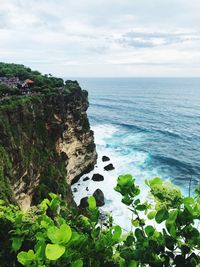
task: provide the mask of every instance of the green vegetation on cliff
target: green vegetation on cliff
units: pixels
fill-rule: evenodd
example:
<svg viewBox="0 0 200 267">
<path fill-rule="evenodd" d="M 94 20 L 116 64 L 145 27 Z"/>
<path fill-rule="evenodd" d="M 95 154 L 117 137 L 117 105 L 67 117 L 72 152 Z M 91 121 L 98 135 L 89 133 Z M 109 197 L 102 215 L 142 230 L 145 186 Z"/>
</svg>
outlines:
<svg viewBox="0 0 200 267">
<path fill-rule="evenodd" d="M 143 203 L 139 197 L 140 191 L 131 175 L 119 176 L 115 190 L 122 195 L 122 202 L 132 211 L 131 230 L 125 233 L 120 226 L 114 224 L 112 217 L 108 216 L 106 226 L 102 225 L 94 197 L 88 197 L 88 207 L 83 216 L 72 209 L 55 194 L 50 193 L 48 199 L 45 199 L 37 206 L 24 213 L 15 206 L 11 205 L 7 206 L 0 200 L 0 245 L 1 249 L 0 254 L 0 260 L 1 266 L 8 267 L 16 266 L 39 267 L 55 266 L 60 267 L 112 267 L 116 266 L 125 267 L 140 267 L 144 266 L 159 267 L 166 267 L 170 266 L 183 267 L 191 267 L 199 266 L 200 262 L 200 233 L 198 229 L 198 225 L 200 217 L 200 186 L 197 188 L 195 197 L 183 197 L 179 189 L 168 182 L 164 182 L 159 178 L 155 178 L 146 182 L 150 189 L 152 197 L 151 203 L 147 201 Z"/>
<path fill-rule="evenodd" d="M 69 80 L 65 82 L 62 78 L 58 78 L 54 77 L 50 74 L 42 75 L 40 72 L 31 70 L 31 69 L 22 65 L 10 63 L 4 63 L 0 62 L 0 99 L 1 97 L 17 95 L 19 96 L 27 93 L 32 94 L 41 94 L 48 95 L 67 94 L 75 90 L 81 90 L 77 82 Z M 25 89 L 21 88 L 22 85 L 25 80 L 31 80 L 33 83 Z"/>
<path fill-rule="evenodd" d="M 71 192 L 66 180 L 67 175 L 66 166 L 67 155 L 63 156 L 57 149 L 57 142 L 62 141 L 64 132 L 66 132 L 69 126 L 74 123 L 73 134 L 81 139 L 83 134 L 90 133 L 89 123 L 87 117 L 86 110 L 88 106 L 87 93 L 82 91 L 79 85 L 76 81 L 66 81 L 64 85 L 64 80 L 47 75 L 42 75 L 38 71 L 34 71 L 21 65 L 13 64 L 0 63 L 0 197 L 7 203 L 16 203 L 21 204 L 21 199 L 25 199 L 26 196 L 32 196 L 29 201 L 33 204 L 37 203 L 47 196 L 52 191 L 71 201 Z M 16 83 L 25 79 L 30 79 L 35 82 L 29 87 L 25 88 L 18 88 Z M 92 142 L 93 148 L 95 147 Z"/>
</svg>

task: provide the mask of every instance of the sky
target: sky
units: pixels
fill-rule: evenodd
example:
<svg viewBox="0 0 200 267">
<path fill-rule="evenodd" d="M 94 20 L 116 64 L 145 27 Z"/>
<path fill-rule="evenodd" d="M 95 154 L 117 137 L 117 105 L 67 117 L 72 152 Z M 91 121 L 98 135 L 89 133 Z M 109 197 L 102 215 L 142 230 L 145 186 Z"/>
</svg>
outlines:
<svg viewBox="0 0 200 267">
<path fill-rule="evenodd" d="M 66 77 L 200 77 L 200 0 L 0 0 L 0 61 L 19 63 L 48 74 Z"/>
</svg>

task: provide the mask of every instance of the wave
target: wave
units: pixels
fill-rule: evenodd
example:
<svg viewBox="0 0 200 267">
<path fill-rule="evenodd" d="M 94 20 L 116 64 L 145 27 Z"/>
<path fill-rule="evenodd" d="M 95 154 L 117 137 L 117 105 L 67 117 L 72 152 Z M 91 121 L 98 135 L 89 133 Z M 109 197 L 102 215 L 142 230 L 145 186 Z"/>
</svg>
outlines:
<svg viewBox="0 0 200 267">
<path fill-rule="evenodd" d="M 162 130 L 163 129 L 158 129 L 146 128 L 136 125 L 124 123 L 117 124 L 116 122 L 116 125 L 118 125 L 129 130 L 132 130 L 140 132 L 149 133 L 160 133 L 165 136 L 170 136 L 178 138 L 182 138 L 182 136 L 178 133 L 174 131 L 167 128 Z"/>
<path fill-rule="evenodd" d="M 176 170 L 178 174 L 179 172 L 180 177 L 183 176 L 187 175 L 191 176 L 195 175 L 195 176 L 200 174 L 200 170 L 199 166 L 195 166 L 195 165 L 188 162 L 184 162 L 183 160 L 176 159 L 172 157 L 168 157 L 163 155 L 151 155 L 151 159 L 149 163 L 147 164 L 153 165 L 151 164 L 155 165 L 154 164 L 162 168 L 162 167 L 167 166 L 171 169 L 172 173 L 176 172 L 174 171 Z"/>
</svg>

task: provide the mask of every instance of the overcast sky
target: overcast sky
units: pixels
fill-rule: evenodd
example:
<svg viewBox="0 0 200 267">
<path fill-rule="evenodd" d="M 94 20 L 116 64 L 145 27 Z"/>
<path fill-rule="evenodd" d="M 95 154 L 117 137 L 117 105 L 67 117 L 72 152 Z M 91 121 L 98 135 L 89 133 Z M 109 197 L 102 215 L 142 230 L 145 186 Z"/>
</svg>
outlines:
<svg viewBox="0 0 200 267">
<path fill-rule="evenodd" d="M 85 76 L 89 77 L 110 76 L 196 76 L 200 77 L 200 0 L 0 0 L 0 61 L 21 63 L 45 73 L 68 77 L 78 77 Z"/>
</svg>

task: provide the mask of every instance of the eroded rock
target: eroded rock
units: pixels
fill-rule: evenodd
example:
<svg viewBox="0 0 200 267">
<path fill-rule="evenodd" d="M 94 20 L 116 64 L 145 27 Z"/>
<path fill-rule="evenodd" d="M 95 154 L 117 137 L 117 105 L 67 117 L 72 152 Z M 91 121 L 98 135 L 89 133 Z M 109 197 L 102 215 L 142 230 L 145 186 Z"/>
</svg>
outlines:
<svg viewBox="0 0 200 267">
<path fill-rule="evenodd" d="M 104 170 L 109 171 L 116 169 L 115 168 L 112 163 L 109 164 L 104 167 Z"/>
<path fill-rule="evenodd" d="M 92 180 L 95 181 L 103 181 L 104 179 L 103 175 L 96 173 L 98 174 L 94 174 L 92 177 Z"/>
</svg>

